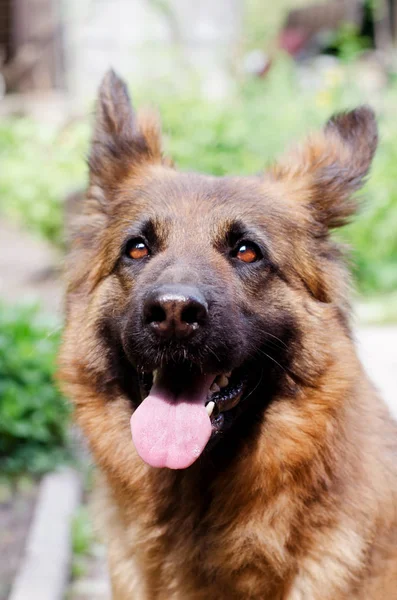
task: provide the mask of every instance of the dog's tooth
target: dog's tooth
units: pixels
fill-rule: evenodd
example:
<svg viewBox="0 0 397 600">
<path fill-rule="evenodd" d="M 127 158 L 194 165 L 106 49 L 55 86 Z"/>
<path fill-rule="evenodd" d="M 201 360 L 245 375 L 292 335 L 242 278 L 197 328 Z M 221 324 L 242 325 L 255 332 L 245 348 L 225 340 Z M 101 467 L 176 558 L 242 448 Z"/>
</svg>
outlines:
<svg viewBox="0 0 397 600">
<path fill-rule="evenodd" d="M 220 391 L 220 387 L 215 382 L 211 385 L 210 390 L 210 391 L 214 392 L 218 392 Z"/>
<path fill-rule="evenodd" d="M 207 413 L 210 418 L 212 414 L 215 406 L 215 403 L 212 401 L 211 401 L 207 403 L 206 408 Z"/>
<path fill-rule="evenodd" d="M 229 380 L 227 376 L 223 374 L 218 378 L 217 382 L 221 388 L 228 386 Z"/>
</svg>

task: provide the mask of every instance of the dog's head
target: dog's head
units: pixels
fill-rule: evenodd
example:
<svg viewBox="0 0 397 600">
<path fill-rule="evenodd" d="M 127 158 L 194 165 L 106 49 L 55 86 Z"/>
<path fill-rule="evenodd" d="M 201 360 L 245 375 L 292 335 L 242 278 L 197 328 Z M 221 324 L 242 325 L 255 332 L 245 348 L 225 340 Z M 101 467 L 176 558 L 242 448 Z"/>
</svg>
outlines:
<svg viewBox="0 0 397 600">
<path fill-rule="evenodd" d="M 153 117 L 136 118 L 123 83 L 112 71 L 106 76 L 100 90 L 90 160 L 90 185 L 69 262 L 68 322 L 66 333 L 69 369 L 78 372 L 78 377 L 104 396 L 122 398 L 124 415 L 131 416 L 132 439 L 138 452 L 149 465 L 184 469 L 194 462 L 204 449 L 244 423 L 255 421 L 279 394 L 294 396 L 301 385 L 314 385 L 327 364 L 327 341 L 339 331 L 348 332 L 347 281 L 340 250 L 330 238 L 329 229 L 342 225 L 356 209 L 350 196 L 362 185 L 376 148 L 377 136 L 374 114 L 366 107 L 334 117 L 322 130 L 261 176 L 218 178 L 177 171 L 162 153 L 159 127 Z M 111 420 L 109 406 L 102 416 Z"/>
</svg>

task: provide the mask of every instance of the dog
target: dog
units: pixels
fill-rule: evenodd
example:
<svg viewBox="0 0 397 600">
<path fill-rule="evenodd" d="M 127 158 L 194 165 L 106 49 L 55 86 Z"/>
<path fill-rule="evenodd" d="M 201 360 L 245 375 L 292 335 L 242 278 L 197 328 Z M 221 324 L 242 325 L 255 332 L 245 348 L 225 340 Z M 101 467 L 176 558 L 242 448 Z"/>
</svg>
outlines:
<svg viewBox="0 0 397 600">
<path fill-rule="evenodd" d="M 162 151 L 160 125 L 151 113 L 134 114 L 125 83 L 111 70 L 100 86 L 89 163 L 89 187 L 76 225 L 67 266 L 66 324 L 60 358 L 60 375 L 99 469 L 100 511 L 107 542 L 114 600 L 392 600 L 397 597 L 397 428 L 359 363 L 350 323 L 349 278 L 345 264 L 345 251 L 329 232 L 346 223 L 357 209 L 354 194 L 365 181 L 378 143 L 375 114 L 366 106 L 332 117 L 324 129 L 291 150 L 263 174 L 249 177 L 215 177 L 177 170 Z"/>
</svg>

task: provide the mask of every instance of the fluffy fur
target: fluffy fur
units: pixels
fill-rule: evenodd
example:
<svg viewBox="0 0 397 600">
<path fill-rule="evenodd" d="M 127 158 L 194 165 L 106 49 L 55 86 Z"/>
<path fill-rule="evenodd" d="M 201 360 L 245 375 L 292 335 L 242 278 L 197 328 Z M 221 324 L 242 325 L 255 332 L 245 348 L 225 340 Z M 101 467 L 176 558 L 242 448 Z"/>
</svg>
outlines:
<svg viewBox="0 0 397 600">
<path fill-rule="evenodd" d="M 90 184 L 76 228 L 69 260 L 66 325 L 61 356 L 61 376 L 100 472 L 101 512 L 108 543 L 114 600 L 264 600 L 391 600 L 397 597 L 397 504 L 396 427 L 359 363 L 349 323 L 348 280 L 341 250 L 329 235 L 329 229 L 343 224 L 356 210 L 351 194 L 362 185 L 378 142 L 373 112 L 365 107 L 333 118 L 326 127 L 260 177 L 222 178 L 179 172 L 162 156 L 160 129 L 155 119 L 134 116 L 125 86 L 114 73 L 107 74 L 101 87 L 90 160 Z M 183 471 L 149 468 L 135 452 L 128 422 L 141 397 L 138 377 L 140 368 L 155 368 L 159 360 L 169 360 L 169 349 L 155 347 L 141 326 L 142 299 L 153 283 L 170 280 L 190 279 L 210 293 L 214 307 L 211 326 L 196 348 L 184 347 L 183 352 L 202 367 L 245 368 L 254 384 L 229 426 L 191 467 Z M 229 258 L 229 246 L 242 230 L 256 236 L 263 248 L 264 259 L 259 265 L 238 265 Z M 127 236 L 136 235 L 138 224 L 157 249 L 150 261 L 139 267 L 125 261 L 123 250 Z M 172 361 L 181 349 L 173 347 Z"/>
</svg>

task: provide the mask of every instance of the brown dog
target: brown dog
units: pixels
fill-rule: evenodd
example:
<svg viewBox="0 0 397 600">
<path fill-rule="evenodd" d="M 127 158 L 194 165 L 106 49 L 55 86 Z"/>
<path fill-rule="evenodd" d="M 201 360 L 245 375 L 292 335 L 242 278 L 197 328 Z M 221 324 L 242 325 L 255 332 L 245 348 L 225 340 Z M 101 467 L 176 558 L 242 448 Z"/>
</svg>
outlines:
<svg viewBox="0 0 397 600">
<path fill-rule="evenodd" d="M 332 118 L 324 129 L 262 176 L 218 178 L 176 171 L 162 155 L 159 129 L 153 120 L 135 118 L 124 83 L 110 72 L 101 86 L 90 160 L 90 184 L 74 240 L 68 268 L 67 322 L 61 358 L 63 380 L 75 403 L 77 420 L 84 431 L 102 475 L 102 492 L 114 599 L 121 600 L 330 600 L 343 599 L 392 600 L 397 598 L 397 502 L 396 427 L 359 364 L 349 322 L 348 279 L 341 250 L 328 231 L 343 224 L 356 210 L 351 197 L 366 177 L 378 140 L 373 112 L 366 107 Z"/>
</svg>

